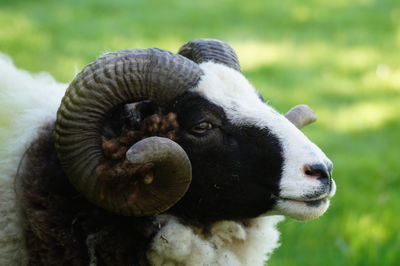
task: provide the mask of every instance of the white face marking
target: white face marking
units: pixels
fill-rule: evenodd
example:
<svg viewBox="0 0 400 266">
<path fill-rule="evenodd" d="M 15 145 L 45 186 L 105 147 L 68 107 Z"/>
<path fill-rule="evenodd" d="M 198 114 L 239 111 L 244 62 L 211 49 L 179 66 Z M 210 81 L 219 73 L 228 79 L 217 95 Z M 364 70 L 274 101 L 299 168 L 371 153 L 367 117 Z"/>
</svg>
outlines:
<svg viewBox="0 0 400 266">
<path fill-rule="evenodd" d="M 283 170 L 280 185 L 280 198 L 301 199 L 308 195 L 312 195 L 321 190 L 321 182 L 313 178 L 307 177 L 304 173 L 304 165 L 309 164 L 323 164 L 327 165 L 332 164 L 325 154 L 298 129 L 282 115 L 278 113 L 271 107 L 260 100 L 256 91 L 244 76 L 240 73 L 223 65 L 211 62 L 199 64 L 204 73 L 198 85 L 193 91 L 198 93 L 210 101 L 222 107 L 231 123 L 240 126 L 251 125 L 261 129 L 268 128 L 280 141 L 282 147 L 284 160 L 283 165 Z M 325 212 L 329 204 L 329 200 L 325 200 L 317 207 L 309 207 L 303 202 L 296 202 L 279 199 L 276 206 L 276 211 L 281 214 L 287 215 L 302 220 L 314 218 Z M 329 197 L 334 195 L 336 189 L 334 181 Z"/>
</svg>

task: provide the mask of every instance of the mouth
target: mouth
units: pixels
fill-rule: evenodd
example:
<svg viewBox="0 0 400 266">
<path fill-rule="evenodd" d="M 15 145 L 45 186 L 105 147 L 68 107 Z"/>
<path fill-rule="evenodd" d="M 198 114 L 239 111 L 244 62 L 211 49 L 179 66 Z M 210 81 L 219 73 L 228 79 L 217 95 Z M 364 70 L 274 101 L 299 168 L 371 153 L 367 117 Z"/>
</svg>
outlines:
<svg viewBox="0 0 400 266">
<path fill-rule="evenodd" d="M 331 197 L 328 195 L 323 195 L 313 198 L 287 198 L 279 197 L 277 198 L 283 201 L 291 202 L 300 204 L 304 204 L 310 207 L 318 207 L 322 204 L 324 204 L 328 202 Z"/>
<path fill-rule="evenodd" d="M 326 194 L 315 197 L 311 197 L 313 198 L 305 197 L 300 198 L 294 197 L 276 197 L 276 203 L 275 210 L 277 214 L 288 216 L 297 220 L 301 220 L 302 221 L 314 219 L 322 215 L 328 208 L 330 204 L 330 198 L 333 196 Z"/>
<path fill-rule="evenodd" d="M 296 193 L 292 189 L 291 193 L 280 193 L 281 195 L 276 195 L 272 197 L 276 200 L 274 209 L 274 213 L 287 216 L 302 221 L 314 219 L 324 214 L 329 207 L 330 203 L 330 199 L 335 195 L 336 191 L 336 183 L 332 180 L 331 184 L 328 189 L 323 187 L 302 195 L 299 193 L 297 193 L 301 195 L 295 195 Z"/>
</svg>

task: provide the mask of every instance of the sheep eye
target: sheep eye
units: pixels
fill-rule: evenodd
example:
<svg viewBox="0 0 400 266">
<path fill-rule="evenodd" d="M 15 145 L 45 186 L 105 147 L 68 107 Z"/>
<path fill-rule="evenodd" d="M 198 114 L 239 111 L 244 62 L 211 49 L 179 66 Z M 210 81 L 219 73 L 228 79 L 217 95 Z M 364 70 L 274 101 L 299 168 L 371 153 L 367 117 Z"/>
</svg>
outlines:
<svg viewBox="0 0 400 266">
<path fill-rule="evenodd" d="M 211 123 L 207 122 L 202 122 L 196 125 L 191 128 L 191 131 L 198 134 L 202 134 L 209 130 L 213 127 Z"/>
</svg>

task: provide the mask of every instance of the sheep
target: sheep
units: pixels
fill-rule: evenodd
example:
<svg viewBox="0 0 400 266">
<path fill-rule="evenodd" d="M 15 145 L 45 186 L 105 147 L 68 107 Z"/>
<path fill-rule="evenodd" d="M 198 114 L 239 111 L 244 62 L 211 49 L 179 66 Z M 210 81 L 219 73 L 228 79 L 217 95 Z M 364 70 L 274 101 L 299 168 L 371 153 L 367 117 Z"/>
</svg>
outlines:
<svg viewBox="0 0 400 266">
<path fill-rule="evenodd" d="M 2 91 L 2 107 L 16 112 L 13 124 L 1 133 L 8 138 L 1 162 L 1 227 L 0 264 L 27 265 L 261 265 L 278 245 L 279 235 L 275 225 L 286 216 L 301 220 L 309 220 L 324 214 L 337 187 L 331 176 L 333 162 L 298 129 L 315 120 L 312 112 L 307 106 L 297 106 L 284 116 L 269 106 L 241 73 L 237 55 L 227 43 L 211 39 L 195 39 L 183 45 L 177 54 L 155 48 L 122 50 L 103 55 L 83 69 L 69 85 L 57 83 L 49 77 L 34 77 L 15 68 L 9 61 L 1 60 L 1 68 L 8 71 L 0 76 Z"/>
</svg>

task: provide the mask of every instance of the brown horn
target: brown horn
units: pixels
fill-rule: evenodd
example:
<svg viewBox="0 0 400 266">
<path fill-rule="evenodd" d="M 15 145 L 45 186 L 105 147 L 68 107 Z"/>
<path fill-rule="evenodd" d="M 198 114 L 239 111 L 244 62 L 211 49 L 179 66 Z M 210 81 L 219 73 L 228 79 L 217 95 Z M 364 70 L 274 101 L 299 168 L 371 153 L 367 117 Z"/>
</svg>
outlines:
<svg viewBox="0 0 400 266">
<path fill-rule="evenodd" d="M 180 48 L 178 53 L 199 64 L 204 62 L 211 61 L 223 64 L 240 72 L 240 66 L 239 61 L 235 52 L 230 45 L 224 42 L 218 40 L 212 39 L 196 39 L 186 43 Z"/>
<path fill-rule="evenodd" d="M 300 129 L 305 126 L 313 122 L 317 119 L 315 114 L 313 110 L 308 106 L 304 104 L 302 105 L 298 105 L 289 110 L 285 115 L 286 118 L 291 122 L 298 128 Z"/>
<path fill-rule="evenodd" d="M 156 170 L 158 175 L 154 178 L 162 180 L 163 185 L 168 182 L 175 183 L 183 180 L 181 189 L 174 199 L 170 199 L 167 207 L 163 202 L 159 207 L 149 206 L 153 213 L 145 208 L 141 202 L 132 202 L 130 194 L 137 192 L 127 191 L 123 193 L 112 193 L 105 198 L 101 196 L 102 186 L 96 168 L 106 161 L 102 150 L 100 133 L 106 116 L 117 107 L 127 103 L 148 99 L 155 100 L 159 105 L 164 105 L 197 84 L 202 74 L 201 70 L 197 64 L 181 56 L 159 49 L 135 49 L 123 50 L 105 55 L 87 66 L 71 83 L 58 109 L 55 133 L 55 143 L 59 160 L 71 183 L 92 202 L 108 210 L 124 215 L 152 215 L 169 208 L 180 199 L 186 190 L 191 177 L 176 175 L 176 172 L 187 174 L 189 170 L 179 170 L 180 166 L 187 168 L 187 164 L 180 165 L 176 171 L 167 171 L 163 172 Z M 155 169 L 163 169 L 156 165 L 160 160 L 155 160 Z M 157 190 L 152 190 L 153 196 L 157 197 Z M 149 153 L 154 152 L 150 148 Z"/>
</svg>

